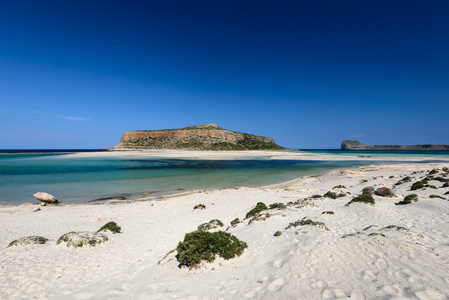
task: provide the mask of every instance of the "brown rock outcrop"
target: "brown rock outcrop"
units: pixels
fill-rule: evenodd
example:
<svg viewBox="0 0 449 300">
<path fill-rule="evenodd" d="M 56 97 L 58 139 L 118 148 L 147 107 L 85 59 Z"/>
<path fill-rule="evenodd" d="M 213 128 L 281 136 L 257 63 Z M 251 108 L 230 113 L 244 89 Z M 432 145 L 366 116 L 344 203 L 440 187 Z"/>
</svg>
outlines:
<svg viewBox="0 0 449 300">
<path fill-rule="evenodd" d="M 245 133 L 231 131 L 220 128 L 217 124 L 203 124 L 205 125 L 190 126 L 178 129 L 152 130 L 146 130 L 125 132 L 122 137 L 119 144 L 115 149 L 131 148 L 136 149 L 184 149 L 207 150 L 240 150 L 279 149 L 283 149 L 283 147 L 276 145 L 274 139 L 267 137 L 252 135 Z"/>
<path fill-rule="evenodd" d="M 363 144 L 358 141 L 354 140 L 344 140 L 341 144 L 341 150 L 449 150 L 449 145 L 423 144 L 425 145 L 367 145 Z"/>
</svg>

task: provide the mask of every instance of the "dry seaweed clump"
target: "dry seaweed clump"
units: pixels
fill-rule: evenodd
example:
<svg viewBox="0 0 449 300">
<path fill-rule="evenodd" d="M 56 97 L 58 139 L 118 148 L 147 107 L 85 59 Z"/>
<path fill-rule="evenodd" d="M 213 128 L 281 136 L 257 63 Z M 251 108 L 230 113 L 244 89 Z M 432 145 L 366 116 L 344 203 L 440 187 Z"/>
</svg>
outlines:
<svg viewBox="0 0 449 300">
<path fill-rule="evenodd" d="M 85 246 L 94 246 L 103 242 L 108 241 L 108 237 L 103 234 L 95 232 L 71 232 L 66 234 L 65 234 L 58 239 L 57 244 L 59 244 L 63 242 L 67 243 L 67 247 L 72 247 L 77 248 Z"/>
<path fill-rule="evenodd" d="M 19 246 L 37 244 L 44 244 L 49 240 L 45 238 L 40 236 L 30 236 L 26 237 L 23 237 L 13 241 L 8 245 L 8 247 L 15 246 Z"/>
<path fill-rule="evenodd" d="M 185 234 L 184 241 L 178 243 L 178 245 L 176 249 L 178 253 L 178 259 L 182 265 L 185 265 L 191 267 L 197 265 L 203 261 L 212 262 L 214 261 L 217 255 L 227 260 L 241 255 L 247 246 L 245 242 L 241 241 L 236 237 L 228 233 L 222 231 L 214 232 L 200 231 L 198 230 Z"/>
<path fill-rule="evenodd" d="M 204 223 L 198 226 L 197 230 L 204 231 L 206 231 L 220 227 L 223 227 L 224 225 L 221 221 L 217 219 L 214 219 L 208 222 L 209 223 Z"/>
<path fill-rule="evenodd" d="M 121 231 L 121 227 L 116 224 L 115 222 L 111 221 L 102 226 L 97 232 L 104 231 L 109 231 L 113 233 L 113 234 L 122 232 Z"/>
<path fill-rule="evenodd" d="M 372 196 L 368 194 L 363 194 L 353 198 L 351 201 L 346 204 L 346 206 L 348 206 L 352 203 L 357 202 L 366 203 L 374 205 L 375 203 L 375 202 Z"/>
<path fill-rule="evenodd" d="M 262 202 L 258 202 L 255 207 L 246 214 L 246 218 L 249 218 L 256 215 L 260 212 L 264 210 L 266 210 L 269 208 Z"/>
</svg>

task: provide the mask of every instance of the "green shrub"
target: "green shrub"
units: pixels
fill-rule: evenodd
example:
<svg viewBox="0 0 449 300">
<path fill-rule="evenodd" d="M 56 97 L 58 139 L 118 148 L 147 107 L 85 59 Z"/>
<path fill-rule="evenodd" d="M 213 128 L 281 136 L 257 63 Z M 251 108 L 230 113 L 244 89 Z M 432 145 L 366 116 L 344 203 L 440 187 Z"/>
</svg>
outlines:
<svg viewBox="0 0 449 300">
<path fill-rule="evenodd" d="M 316 199 L 318 198 L 321 198 L 322 196 L 317 194 L 310 197 Z"/>
<path fill-rule="evenodd" d="M 433 189 L 437 189 L 439 188 L 433 185 L 428 185 L 429 188 Z"/>
<path fill-rule="evenodd" d="M 429 198 L 439 198 L 445 200 L 447 199 L 443 197 L 438 195 L 430 195 Z"/>
<path fill-rule="evenodd" d="M 329 197 L 327 198 L 335 199 L 337 198 L 337 194 L 334 192 L 329 191 L 323 195 L 325 196 L 323 197 Z"/>
<path fill-rule="evenodd" d="M 178 245 L 176 249 L 179 255 L 178 259 L 181 264 L 192 267 L 203 261 L 211 262 L 215 260 L 216 254 L 226 259 L 230 259 L 241 255 L 247 246 L 247 243 L 241 241 L 236 237 L 228 233 L 221 231 L 216 232 L 198 231 L 199 230 L 185 234 L 184 241 L 178 243 Z"/>
<path fill-rule="evenodd" d="M 258 202 L 255 207 L 246 214 L 246 218 L 248 218 L 254 216 L 260 212 L 264 210 L 266 210 L 269 208 L 262 202 Z"/>
<path fill-rule="evenodd" d="M 110 231 L 114 234 L 116 233 L 120 233 L 121 231 L 121 227 L 116 224 L 115 222 L 111 221 L 102 226 L 97 232 L 104 231 Z"/>
<path fill-rule="evenodd" d="M 327 214 L 332 215 L 335 213 L 332 211 L 323 211 L 322 214 Z"/>
<path fill-rule="evenodd" d="M 340 197 L 344 197 L 347 195 L 344 193 L 340 193 L 336 196 L 340 198 Z"/>
<path fill-rule="evenodd" d="M 352 203 L 357 202 L 373 204 L 374 206 L 375 202 L 372 196 L 368 194 L 363 194 L 358 196 L 357 196 L 353 198 L 350 202 L 349 202 L 345 205 L 348 206 Z"/>
</svg>

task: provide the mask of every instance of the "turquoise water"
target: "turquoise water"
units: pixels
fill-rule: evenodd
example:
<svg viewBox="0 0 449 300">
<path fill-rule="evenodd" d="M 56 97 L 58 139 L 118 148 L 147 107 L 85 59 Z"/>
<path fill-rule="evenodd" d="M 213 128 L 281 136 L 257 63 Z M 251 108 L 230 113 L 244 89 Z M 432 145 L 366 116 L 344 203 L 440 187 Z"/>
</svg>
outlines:
<svg viewBox="0 0 449 300">
<path fill-rule="evenodd" d="M 266 158 L 253 158 L 233 160 L 206 160 L 147 158 L 127 156 L 103 157 L 76 157 L 59 153 L 42 153 L 38 154 L 24 153 L 0 154 L 0 204 L 18 204 L 37 201 L 31 196 L 37 192 L 46 192 L 54 195 L 63 203 L 83 203 L 104 200 L 114 197 L 122 197 L 128 199 L 140 197 L 144 192 L 153 195 L 162 195 L 177 192 L 179 190 L 230 188 L 241 186 L 256 187 L 278 183 L 308 175 L 321 174 L 333 169 L 338 169 L 358 166 L 367 162 L 357 161 L 357 156 L 344 161 L 288 160 L 273 160 Z M 384 163 L 388 161 L 368 162 L 371 163 Z"/>
<path fill-rule="evenodd" d="M 334 162 L 320 161 L 276 160 L 262 159 L 215 160 L 165 159 L 133 157 L 75 157 L 68 155 L 29 154 L 1 154 L 0 159 L 0 204 L 18 204 L 37 201 L 31 196 L 38 191 L 47 192 L 57 197 L 63 203 L 82 203 L 121 196 L 127 199 L 137 198 L 144 193 L 159 195 L 176 192 L 180 189 L 190 190 L 195 189 L 211 189 L 244 186 L 255 187 L 291 180 L 306 175 L 324 173 L 331 169 L 350 167 L 360 165 L 357 161 Z"/>
</svg>

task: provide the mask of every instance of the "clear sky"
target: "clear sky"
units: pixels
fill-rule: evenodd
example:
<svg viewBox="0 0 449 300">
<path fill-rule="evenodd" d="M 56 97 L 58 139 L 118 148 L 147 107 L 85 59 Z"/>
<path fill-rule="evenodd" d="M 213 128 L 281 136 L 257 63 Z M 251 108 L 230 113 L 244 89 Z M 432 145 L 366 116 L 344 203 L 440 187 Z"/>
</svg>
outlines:
<svg viewBox="0 0 449 300">
<path fill-rule="evenodd" d="M 272 1 L 216 0 L 86 1 L 6 0 L 0 3 L 0 149 L 35 148 L 95 148 L 118 144 L 123 131 L 175 128 L 207 123 L 216 123 L 227 129 L 272 137 L 282 146 L 297 148 L 338 148 L 343 139 L 356 139 L 367 144 L 449 144 L 449 1 L 378 0 L 350 1 Z"/>
</svg>

